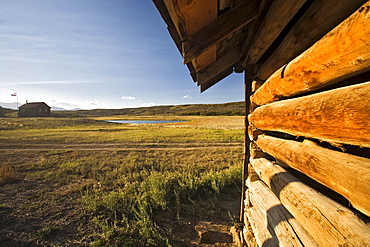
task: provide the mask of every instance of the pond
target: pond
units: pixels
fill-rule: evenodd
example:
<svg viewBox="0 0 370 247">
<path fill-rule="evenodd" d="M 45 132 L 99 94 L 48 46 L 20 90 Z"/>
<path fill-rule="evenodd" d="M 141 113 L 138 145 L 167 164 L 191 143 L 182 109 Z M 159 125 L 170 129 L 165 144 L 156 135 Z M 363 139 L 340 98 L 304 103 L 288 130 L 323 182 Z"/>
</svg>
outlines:
<svg viewBox="0 0 370 247">
<path fill-rule="evenodd" d="M 106 122 L 118 123 L 135 124 L 149 124 L 164 123 L 168 123 L 185 122 L 182 120 L 106 120 Z"/>
</svg>

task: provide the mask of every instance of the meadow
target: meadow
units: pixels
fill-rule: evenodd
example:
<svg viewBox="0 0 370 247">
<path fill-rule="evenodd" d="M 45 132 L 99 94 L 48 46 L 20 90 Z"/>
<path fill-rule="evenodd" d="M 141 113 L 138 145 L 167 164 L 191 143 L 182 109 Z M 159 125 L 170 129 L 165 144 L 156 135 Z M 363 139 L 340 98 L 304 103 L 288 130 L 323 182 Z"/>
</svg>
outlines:
<svg viewBox="0 0 370 247">
<path fill-rule="evenodd" d="M 220 227 L 227 231 L 231 225 L 236 223 L 239 201 L 243 155 L 243 116 L 115 116 L 111 117 L 14 118 L 0 118 L 0 242 L 5 246 L 179 246 L 216 245 L 211 242 L 200 242 L 195 228 L 206 224 Z M 184 122 L 140 125 L 112 123 L 104 122 L 108 119 L 186 120 Z"/>
</svg>

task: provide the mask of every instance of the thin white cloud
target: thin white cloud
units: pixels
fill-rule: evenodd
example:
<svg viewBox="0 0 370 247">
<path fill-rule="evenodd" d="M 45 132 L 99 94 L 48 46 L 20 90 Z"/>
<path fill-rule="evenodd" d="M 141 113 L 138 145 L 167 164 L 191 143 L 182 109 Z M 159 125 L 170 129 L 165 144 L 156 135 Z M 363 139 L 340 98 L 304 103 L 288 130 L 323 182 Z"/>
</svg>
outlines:
<svg viewBox="0 0 370 247">
<path fill-rule="evenodd" d="M 122 96 L 122 99 L 125 100 L 135 100 L 136 98 L 132 96 Z"/>
<path fill-rule="evenodd" d="M 182 97 L 185 99 L 189 98 L 193 98 L 191 96 L 187 95 L 186 95 Z"/>
<path fill-rule="evenodd" d="M 103 102 L 99 102 L 99 101 L 95 99 L 96 100 L 91 101 L 87 100 L 85 100 L 85 104 L 87 105 L 94 106 L 105 107 L 108 105 Z"/>
<path fill-rule="evenodd" d="M 54 100 L 52 102 L 57 105 L 60 106 L 66 107 L 73 108 L 79 107 L 77 104 L 65 102 L 58 102 Z"/>
<path fill-rule="evenodd" d="M 9 90 L 8 89 L 4 87 L 3 90 L 4 88 L 4 92 L 5 90 L 7 94 L 12 95 L 10 94 L 15 93 L 15 91 Z"/>
<path fill-rule="evenodd" d="M 81 80 L 57 80 L 55 81 L 32 81 L 14 82 L 0 82 L 0 84 L 5 85 L 30 85 L 47 84 L 68 84 L 85 83 L 97 83 L 97 81 Z"/>
<path fill-rule="evenodd" d="M 0 56 L 0 60 L 8 61 L 13 60 L 17 62 L 35 63 L 47 63 L 48 61 L 43 59 L 33 58 L 35 57 L 29 58 L 28 56 L 28 58 L 24 56 L 17 56 L 11 55 L 13 56 Z"/>
<path fill-rule="evenodd" d="M 44 37 L 34 35 L 22 34 L 18 33 L 14 33 L 8 32 L 10 33 L 2 33 L 0 36 L 3 41 L 5 44 L 17 42 L 17 44 L 25 43 L 30 44 L 38 45 L 43 43 L 47 43 L 50 41 Z M 2 29 L 2 31 L 6 32 L 6 30 Z M 34 42 L 35 43 L 30 43 L 30 42 Z"/>
<path fill-rule="evenodd" d="M 159 104 L 152 102 L 148 103 L 145 103 L 141 104 L 141 106 L 146 107 L 156 106 Z"/>
<path fill-rule="evenodd" d="M 70 102 L 64 101 L 51 100 L 52 104 L 52 107 L 61 108 L 68 110 L 83 109 L 96 109 L 101 108 L 101 109 L 105 108 L 109 108 L 109 104 L 107 104 L 96 99 L 94 100 L 87 100 L 79 102 L 71 101 Z"/>
</svg>

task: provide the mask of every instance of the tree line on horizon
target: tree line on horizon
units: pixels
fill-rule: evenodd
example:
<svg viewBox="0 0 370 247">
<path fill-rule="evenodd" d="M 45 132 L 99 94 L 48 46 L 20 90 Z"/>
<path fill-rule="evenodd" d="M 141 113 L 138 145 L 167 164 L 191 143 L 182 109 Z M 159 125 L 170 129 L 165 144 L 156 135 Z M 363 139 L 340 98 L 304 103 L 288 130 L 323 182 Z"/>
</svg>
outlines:
<svg viewBox="0 0 370 247">
<path fill-rule="evenodd" d="M 103 116 L 126 115 L 135 115 L 139 116 L 152 115 L 166 115 L 189 116 L 243 116 L 245 113 L 245 105 L 243 101 L 239 102 L 235 102 L 218 104 L 199 104 L 177 105 L 156 106 L 146 107 L 131 108 L 113 109 L 97 109 L 89 110 L 57 111 L 52 111 L 51 116 L 54 117 L 98 117 Z M 14 110 L 5 108 L 1 108 L 0 117 L 17 117 L 17 110 Z"/>
<path fill-rule="evenodd" d="M 111 109 L 78 110 L 76 111 L 58 111 L 52 112 L 52 116 L 57 117 L 97 117 L 102 116 L 125 115 L 135 115 L 139 116 L 152 115 L 166 115 L 189 116 L 243 116 L 245 113 L 245 106 L 244 102 L 231 102 L 233 103 L 213 104 L 201 104 L 179 105 L 157 106 L 145 107 L 133 108 Z"/>
</svg>

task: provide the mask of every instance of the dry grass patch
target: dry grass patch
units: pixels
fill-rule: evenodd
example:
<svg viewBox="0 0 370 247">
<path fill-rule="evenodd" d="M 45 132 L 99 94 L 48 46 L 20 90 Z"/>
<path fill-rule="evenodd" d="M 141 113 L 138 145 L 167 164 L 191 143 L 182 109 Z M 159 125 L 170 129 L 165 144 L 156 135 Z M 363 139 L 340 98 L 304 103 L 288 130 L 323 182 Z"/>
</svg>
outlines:
<svg viewBox="0 0 370 247">
<path fill-rule="evenodd" d="M 194 227 L 198 222 L 199 217 L 220 219 L 219 214 L 228 212 L 220 208 L 219 197 L 226 188 L 237 190 L 240 184 L 243 153 L 243 130 L 231 126 L 242 126 L 243 118 L 237 117 L 186 117 L 186 127 L 178 124 L 140 125 L 133 126 L 107 123 L 90 119 L 7 119 L 0 134 L 0 159 L 3 163 L 0 169 L 0 193 L 3 197 L 0 215 L 4 221 L 0 225 L 0 242 L 15 247 L 15 243 L 36 244 L 47 246 L 61 246 L 65 243 L 77 243 L 70 246 L 186 246 L 197 237 Z"/>
<path fill-rule="evenodd" d="M 9 165 L 5 165 L 1 167 L 0 168 L 0 185 L 3 184 L 13 182 L 18 180 L 19 178 L 14 168 Z"/>
</svg>

